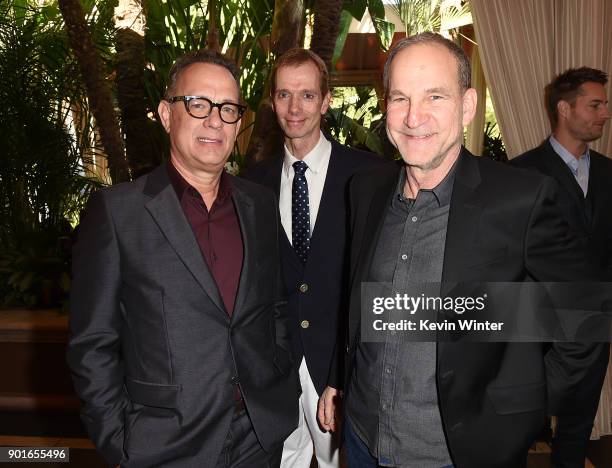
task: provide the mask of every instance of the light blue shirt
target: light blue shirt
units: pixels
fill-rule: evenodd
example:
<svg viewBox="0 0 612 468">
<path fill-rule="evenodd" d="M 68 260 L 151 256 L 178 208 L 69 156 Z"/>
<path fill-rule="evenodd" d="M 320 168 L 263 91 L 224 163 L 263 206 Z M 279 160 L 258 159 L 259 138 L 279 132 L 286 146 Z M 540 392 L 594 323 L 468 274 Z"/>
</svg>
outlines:
<svg viewBox="0 0 612 468">
<path fill-rule="evenodd" d="M 577 158 L 572 154 L 551 135 L 549 141 L 554 150 L 561 158 L 572 172 L 577 182 L 581 188 L 585 197 L 587 193 L 588 189 L 590 165 L 590 155 L 588 146 L 584 154 Z"/>
</svg>

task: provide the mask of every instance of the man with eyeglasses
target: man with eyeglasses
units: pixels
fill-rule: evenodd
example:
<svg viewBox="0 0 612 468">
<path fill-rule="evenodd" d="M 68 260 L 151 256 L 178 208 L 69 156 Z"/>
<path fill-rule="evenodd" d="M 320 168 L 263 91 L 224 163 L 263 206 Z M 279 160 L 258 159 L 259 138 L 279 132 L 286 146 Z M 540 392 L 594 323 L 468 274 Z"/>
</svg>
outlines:
<svg viewBox="0 0 612 468">
<path fill-rule="evenodd" d="M 302 391 L 300 398 L 300 424 L 285 442 L 281 467 L 286 468 L 309 468 L 314 451 L 319 468 L 337 468 L 340 462 L 338 436 L 322 430 L 316 420 L 317 403 L 330 375 L 338 372 L 330 366 L 338 332 L 338 323 L 341 317 L 343 287 L 346 282 L 346 231 L 347 219 L 346 188 L 350 177 L 356 172 L 382 162 L 375 155 L 346 147 L 327 137 L 321 132 L 321 121 L 330 104 L 329 77 L 325 63 L 313 51 L 297 48 L 288 51 L 277 59 L 271 74 L 271 97 L 278 122 L 284 135 L 284 151 L 251 169 L 246 176 L 273 189 L 279 197 L 280 216 L 284 233 L 281 237 L 281 255 L 286 295 L 289 301 L 288 310 L 294 361 L 298 367 Z"/>
<path fill-rule="evenodd" d="M 299 384 L 291 359 L 280 274 L 278 210 L 273 193 L 248 181 L 232 177 L 223 170 L 236 140 L 245 107 L 240 103 L 237 66 L 216 52 L 203 50 L 180 57 L 171 70 L 166 96 L 158 106 L 159 117 L 170 138 L 170 161 L 137 180 L 98 192 L 92 196 L 75 246 L 68 357 L 77 393 L 84 402 L 82 417 L 94 443 L 111 466 L 134 467 L 274 467 L 280 464 L 282 442 L 297 427 Z"/>
</svg>

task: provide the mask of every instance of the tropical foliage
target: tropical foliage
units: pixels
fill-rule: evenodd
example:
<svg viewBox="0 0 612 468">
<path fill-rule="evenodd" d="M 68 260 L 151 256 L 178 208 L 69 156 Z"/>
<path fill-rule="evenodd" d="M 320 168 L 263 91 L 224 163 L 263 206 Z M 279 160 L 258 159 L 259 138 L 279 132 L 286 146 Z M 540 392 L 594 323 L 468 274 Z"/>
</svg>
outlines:
<svg viewBox="0 0 612 468">
<path fill-rule="evenodd" d="M 231 56 L 241 66 L 241 91 L 249 109 L 243 121 L 239 142 L 231 159 L 231 170 L 271 154 L 271 147 L 283 143 L 268 99 L 268 75 L 275 57 L 294 46 L 309 46 L 333 66 L 342 52 L 351 21 L 370 13 L 382 49 L 390 47 L 395 27 L 385 19 L 385 8 L 381 0 L 0 0 L 0 97 L 4 105 L 0 114 L 0 305 L 55 306 L 65 303 L 69 286 L 69 252 L 74 229 L 90 192 L 105 184 L 129 180 L 149 171 L 167 156 L 167 138 L 157 116 L 157 105 L 165 90 L 169 69 L 178 55 L 207 46 Z M 380 153 L 388 152 L 381 107 L 371 87 L 336 93 L 334 106 L 326 117 L 326 130 L 343 142 Z M 128 2 L 138 18 L 120 26 L 115 8 Z"/>
<path fill-rule="evenodd" d="M 408 36 L 426 31 L 440 31 L 444 22 L 451 22 L 461 17 L 469 12 L 469 3 L 463 3 L 459 0 L 393 0 L 390 4 L 400 19 L 405 29 L 405 35 Z"/>
<path fill-rule="evenodd" d="M 29 8 L 25 2 L 1 2 L 0 7 L 0 97 L 4 105 L 0 117 L 0 245 L 0 282 L 4 303 L 21 303 L 29 306 L 55 304 L 64 296 L 70 282 L 66 271 L 67 247 L 72 224 L 76 221 L 88 193 L 99 184 L 94 176 L 85 176 L 85 163 L 90 162 L 95 150 L 90 143 L 95 137 L 91 124 L 80 126 L 78 134 L 69 131 L 69 124 L 74 118 L 76 108 L 87 122 L 87 100 L 76 70 L 76 65 L 69 52 L 57 10 L 50 6 L 37 9 Z"/>
<path fill-rule="evenodd" d="M 483 147 L 482 156 L 487 157 L 502 162 L 507 162 L 508 158 L 504 143 L 501 137 L 496 123 L 492 122 L 486 122 L 485 126 Z"/>
<path fill-rule="evenodd" d="M 328 111 L 324 120 L 325 130 L 334 138 L 344 144 L 376 153 L 381 155 L 385 154 L 384 142 L 380 132 L 384 132 L 384 120 L 376 94 L 373 89 L 366 87 L 356 88 L 337 88 L 333 90 L 333 106 Z"/>
</svg>

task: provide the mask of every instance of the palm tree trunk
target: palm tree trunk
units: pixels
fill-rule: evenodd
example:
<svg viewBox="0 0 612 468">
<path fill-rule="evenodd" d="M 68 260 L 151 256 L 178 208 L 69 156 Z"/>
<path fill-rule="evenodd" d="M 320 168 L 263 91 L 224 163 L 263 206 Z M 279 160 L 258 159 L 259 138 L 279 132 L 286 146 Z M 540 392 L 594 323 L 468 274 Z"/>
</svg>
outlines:
<svg viewBox="0 0 612 468">
<path fill-rule="evenodd" d="M 258 108 L 253 130 L 245 158 L 247 167 L 259 161 L 272 157 L 282 149 L 283 140 L 282 131 L 278 125 L 269 96 L 269 80 L 265 88 L 262 100 Z M 304 5 L 302 0 L 275 0 L 274 14 L 271 37 L 271 51 L 276 58 L 291 48 L 300 46 L 303 40 L 304 26 L 303 22 L 304 14 Z"/>
<path fill-rule="evenodd" d="M 70 44 L 78 60 L 85 84 L 92 112 L 99 127 L 102 144 L 107 155 L 110 175 L 113 183 L 128 181 L 130 177 L 117 117 L 113 105 L 113 101 L 110 87 L 104 77 L 103 63 L 90 34 L 81 4 L 79 0 L 59 0 L 59 7 L 63 16 Z"/>
<path fill-rule="evenodd" d="M 117 92 L 118 103 L 121 113 L 121 124 L 125 140 L 128 163 L 133 179 L 148 172 L 160 163 L 162 159 L 159 149 L 151 140 L 149 128 L 151 124 L 147 116 L 144 81 L 145 61 L 145 42 L 143 36 L 130 29 L 118 29 L 115 39 L 116 44 Z"/>
<path fill-rule="evenodd" d="M 281 55 L 288 50 L 295 47 L 299 47 L 303 43 L 304 29 L 303 21 L 304 17 L 304 5 L 303 0 L 275 0 L 274 15 L 271 34 L 271 51 L 277 57 Z"/>
<path fill-rule="evenodd" d="M 219 40 L 218 19 L 217 6 L 217 0 L 209 0 L 208 5 L 208 16 L 209 24 L 207 36 L 207 48 L 219 52 L 221 51 L 221 48 Z"/>
<path fill-rule="evenodd" d="M 314 9 L 314 23 L 313 32 L 310 49 L 314 52 L 318 54 L 325 63 L 331 73 L 331 64 L 336 42 L 340 29 L 340 21 L 342 10 L 342 0 L 315 0 Z"/>
</svg>

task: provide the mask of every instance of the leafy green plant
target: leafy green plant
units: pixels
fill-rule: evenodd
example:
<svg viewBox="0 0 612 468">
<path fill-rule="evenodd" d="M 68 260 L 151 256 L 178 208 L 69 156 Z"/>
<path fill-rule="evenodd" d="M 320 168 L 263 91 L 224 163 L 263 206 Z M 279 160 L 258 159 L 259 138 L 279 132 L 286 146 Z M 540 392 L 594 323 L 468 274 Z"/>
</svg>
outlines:
<svg viewBox="0 0 612 468">
<path fill-rule="evenodd" d="M 207 42 L 213 21 L 211 11 L 214 16 L 214 22 L 221 51 L 233 59 L 239 65 L 242 74 L 240 82 L 242 94 L 250 109 L 256 110 L 262 98 L 272 59 L 268 46 L 274 9 L 274 0 L 251 1 L 247 0 L 210 0 L 206 2 L 195 0 L 181 0 L 173 3 L 163 0 L 148 0 L 147 5 L 147 29 L 145 37 L 145 52 L 148 65 L 145 74 L 145 86 L 147 94 L 147 108 L 149 113 L 156 117 L 151 122 L 152 139 L 158 142 L 161 147 L 168 149 L 167 137 L 157 114 L 157 105 L 163 97 L 170 68 L 179 55 L 209 46 Z M 241 164 L 243 157 L 235 152 L 231 160 Z"/>
<path fill-rule="evenodd" d="M 381 155 L 384 155 L 383 143 L 379 135 L 381 125 L 384 129 L 384 124 L 378 101 L 375 92 L 369 87 L 350 88 L 338 88 L 334 89 L 333 107 L 329 108 L 324 120 L 324 129 L 334 138 L 347 145 L 368 150 Z"/>
<path fill-rule="evenodd" d="M 459 1 L 451 2 L 446 2 L 442 0 L 394 0 L 390 5 L 402 22 L 405 29 L 405 35 L 408 36 L 426 31 L 430 31 L 439 32 L 442 26 L 444 21 L 452 22 L 466 14 L 470 11 L 468 2 L 463 3 Z"/>
<path fill-rule="evenodd" d="M 46 307 L 60 307 L 63 311 L 67 311 L 68 299 L 70 288 L 70 261 L 71 229 L 70 225 L 66 224 L 64 233 L 58 232 L 54 229 L 47 231 L 36 231 L 31 233 L 18 243 L 13 242 L 3 248 L 0 252 L 0 278 L 2 278 L 2 305 L 7 306 Z"/>
<path fill-rule="evenodd" d="M 485 126 L 484 137 L 484 142 L 482 154 L 483 157 L 488 157 L 494 160 L 502 162 L 507 162 L 508 160 L 506 149 L 500 134 L 497 129 L 497 123 L 487 122 Z"/>
<path fill-rule="evenodd" d="M 0 117 L 0 238 L 0 305 L 59 306 L 65 298 L 68 264 L 64 247 L 73 222 L 77 219 L 90 191 L 101 185 L 99 181 L 85 176 L 84 162 L 88 162 L 96 152 L 91 146 L 92 136 L 90 126 L 83 126 L 78 136 L 70 132 L 70 125 L 78 108 L 81 117 L 88 121 L 86 99 L 57 14 L 49 5 L 41 8 L 31 6 L 26 2 L 0 1 L 0 97 L 3 107 Z"/>
</svg>

